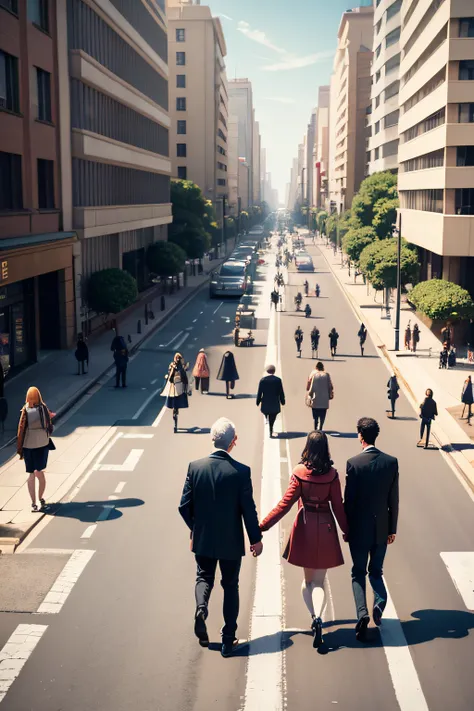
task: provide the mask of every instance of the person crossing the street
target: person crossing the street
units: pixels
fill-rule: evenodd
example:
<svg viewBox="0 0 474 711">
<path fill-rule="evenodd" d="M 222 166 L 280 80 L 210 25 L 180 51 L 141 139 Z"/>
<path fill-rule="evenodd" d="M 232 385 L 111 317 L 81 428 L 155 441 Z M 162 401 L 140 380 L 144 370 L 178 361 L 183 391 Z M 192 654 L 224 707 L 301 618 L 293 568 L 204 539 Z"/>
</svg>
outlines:
<svg viewBox="0 0 474 711">
<path fill-rule="evenodd" d="M 119 388 L 121 381 L 122 388 L 126 388 L 126 376 L 129 358 L 128 349 L 124 339 L 117 331 L 111 345 L 111 352 L 112 350 L 116 369 L 115 378 L 115 388 Z"/>
<path fill-rule="evenodd" d="M 302 329 L 298 326 L 294 334 L 294 339 L 296 344 L 297 352 L 297 353 L 301 359 L 301 348 L 304 336 Z"/>
</svg>

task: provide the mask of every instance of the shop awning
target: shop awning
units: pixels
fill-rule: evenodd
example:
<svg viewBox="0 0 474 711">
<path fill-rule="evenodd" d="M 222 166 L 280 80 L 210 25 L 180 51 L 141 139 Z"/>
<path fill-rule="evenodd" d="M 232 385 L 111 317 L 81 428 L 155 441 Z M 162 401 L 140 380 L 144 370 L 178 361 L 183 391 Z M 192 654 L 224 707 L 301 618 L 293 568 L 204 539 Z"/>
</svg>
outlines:
<svg viewBox="0 0 474 711">
<path fill-rule="evenodd" d="M 37 245 L 73 239 L 77 239 L 77 233 L 72 231 L 70 232 L 59 232 L 39 234 L 21 236 L 12 238 L 0 239 L 0 251 L 10 251 L 16 249 L 31 247 Z"/>
</svg>

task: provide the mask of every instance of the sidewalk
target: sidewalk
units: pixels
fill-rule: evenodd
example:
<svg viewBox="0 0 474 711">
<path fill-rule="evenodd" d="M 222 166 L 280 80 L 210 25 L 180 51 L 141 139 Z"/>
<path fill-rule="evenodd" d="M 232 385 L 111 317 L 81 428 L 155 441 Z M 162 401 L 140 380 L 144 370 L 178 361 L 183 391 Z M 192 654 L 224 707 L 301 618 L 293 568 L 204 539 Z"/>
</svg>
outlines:
<svg viewBox="0 0 474 711">
<path fill-rule="evenodd" d="M 28 387 L 34 385 L 39 388 L 51 411 L 56 413 L 55 425 L 57 430 L 66 424 L 65 414 L 87 393 L 92 392 L 102 378 L 110 377 L 114 368 L 110 347 L 113 335 L 111 331 L 107 331 L 89 342 L 90 359 L 89 372 L 85 375 L 77 375 L 77 364 L 73 350 L 52 352 L 43 356 L 40 361 L 5 383 L 5 396 L 8 400 L 9 412 L 5 425 L 5 432 L 0 437 L 0 551 L 13 553 L 13 548 L 41 518 L 41 514 L 31 512 L 31 503 L 28 496 L 24 463 L 16 455 L 16 433 L 19 415 Z M 77 429 L 54 440 L 58 449 L 50 454 L 48 470 L 48 499 L 58 500 L 67 493 L 114 433 L 114 428 L 97 426 Z M 204 272 L 200 275 L 188 277 L 186 286 L 171 295 L 166 295 L 166 309 L 160 312 L 160 296 L 156 297 L 150 305 L 156 317 L 145 326 L 142 310 L 134 311 L 119 323 L 120 333 L 127 339 L 130 334 L 129 350 L 134 352 L 143 341 L 173 316 L 208 282 L 210 274 L 224 259 L 210 261 L 206 258 L 203 262 Z M 142 318 L 142 333 L 137 335 L 137 321 Z M 228 253 L 233 249 L 233 240 L 228 242 Z"/>
<path fill-rule="evenodd" d="M 342 267 L 340 252 L 335 257 L 332 246 L 327 247 L 322 239 L 318 239 L 317 244 L 327 263 L 349 300 L 358 317 L 365 324 L 374 343 L 396 374 L 416 409 L 423 400 L 427 388 L 432 388 L 438 407 L 439 414 L 432 431 L 444 451 L 450 451 L 468 483 L 474 489 L 474 425 L 470 428 L 465 421 L 460 421 L 462 406 L 460 401 L 463 383 L 467 376 L 474 373 L 474 367 L 470 367 L 464 359 L 459 360 L 455 369 L 439 370 L 439 354 L 441 344 L 437 337 L 417 318 L 415 313 L 406 301 L 402 299 L 400 325 L 400 352 L 394 352 L 394 330 L 392 321 L 396 317 L 392 307 L 392 320 L 386 318 L 380 303 L 374 301 L 374 291 L 371 287 L 369 292 L 361 277 L 358 277 L 358 284 L 354 284 L 353 272 L 349 278 L 347 267 Z M 416 322 L 420 330 L 419 352 L 414 354 L 404 349 L 404 332 L 409 320 L 412 328 Z M 418 433 L 414 431 L 414 441 L 418 440 Z M 433 354 L 429 358 L 429 348 Z"/>
</svg>

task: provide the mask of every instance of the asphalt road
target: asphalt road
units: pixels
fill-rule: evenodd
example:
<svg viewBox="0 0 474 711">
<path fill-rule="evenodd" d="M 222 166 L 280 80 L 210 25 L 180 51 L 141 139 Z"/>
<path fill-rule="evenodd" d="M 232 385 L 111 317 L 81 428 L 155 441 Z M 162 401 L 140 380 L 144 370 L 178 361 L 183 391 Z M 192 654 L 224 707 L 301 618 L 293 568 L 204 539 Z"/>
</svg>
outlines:
<svg viewBox="0 0 474 711">
<path fill-rule="evenodd" d="M 388 372 L 369 340 L 364 359 L 358 355 L 358 322 L 316 247 L 310 246 L 318 272 L 307 279 L 321 285 L 321 298 L 310 297 L 314 318 L 305 320 L 291 310 L 260 322 L 255 334 L 258 347 L 234 350 L 240 376 L 234 401 L 225 400 L 223 384 L 214 381 L 223 351 L 233 347 L 231 336 L 236 302 L 209 301 L 206 289 L 145 344 L 130 364 L 127 390 L 114 390 L 112 380 L 102 386 L 74 413 L 65 428 L 113 425 L 116 432 L 72 500 L 63 501 L 32 535 L 24 553 L 15 554 L 22 566 L 17 585 L 22 602 L 17 612 L 0 612 L 0 649 L 21 624 L 41 626 L 41 638 L 4 696 L 0 711 L 178 711 L 284 709 L 296 711 L 333 706 L 352 710 L 471 711 L 474 687 L 471 669 L 474 647 L 470 632 L 474 622 L 439 553 L 470 551 L 474 548 L 473 502 L 440 452 L 417 450 L 418 419 L 403 394 L 398 401 L 398 419 L 392 423 L 385 415 Z M 270 353 L 278 354 L 287 397 L 279 440 L 272 443 L 281 469 L 272 473 L 285 489 L 290 467 L 298 463 L 305 436 L 312 426 L 311 413 L 304 405 L 305 382 L 311 367 L 309 331 L 316 323 L 322 332 L 320 355 L 334 382 L 335 394 L 326 423 L 333 458 L 343 481 L 345 460 L 359 451 L 354 425 L 361 415 L 376 416 L 382 427 L 379 446 L 400 459 L 401 503 L 399 535 L 387 555 L 385 574 L 395 613 L 386 623 L 383 638 L 374 628 L 370 644 L 360 645 L 353 636 L 354 616 L 347 548 L 344 544 L 345 566 L 329 573 L 333 601 L 326 614 L 325 636 L 330 652 L 323 657 L 312 649 L 308 616 L 300 595 L 301 571 L 282 562 L 282 589 L 265 588 L 265 576 L 255 577 L 256 561 L 247 554 L 242 570 L 239 637 L 248 638 L 255 590 L 271 599 L 280 595 L 284 609 L 276 654 L 261 640 L 242 647 L 234 659 L 222 660 L 218 650 L 222 595 L 216 583 L 209 620 L 210 650 L 200 649 L 192 633 L 194 568 L 188 533 L 176 510 L 189 461 L 209 452 L 209 428 L 220 415 L 234 420 L 239 438 L 235 456 L 252 467 L 255 497 L 260 507 L 261 479 L 267 477 L 264 424 L 255 403 L 256 387 Z M 173 435 L 171 413 L 160 416 L 163 400 L 157 393 L 176 347 L 192 362 L 201 346 L 207 348 L 211 369 L 211 394 L 193 394 L 189 409 L 180 415 L 181 432 Z M 39 591 L 49 590 L 58 575 L 58 556 L 68 561 L 72 551 L 94 551 L 78 576 L 72 569 L 45 600 L 60 606 L 55 614 L 36 614 Z M 257 287 L 265 313 L 273 271 L 262 269 Z M 265 704 L 256 705 L 247 680 L 247 664 L 249 679 L 257 668 Z M 306 277 L 290 271 L 286 302 L 289 306 Z M 333 325 L 341 334 L 338 357 L 331 362 L 327 335 Z M 297 359 L 292 334 L 299 322 L 305 332 L 302 359 Z M 281 542 L 265 535 L 262 563 Z M 282 656 L 282 684 L 271 684 L 271 672 Z M 282 543 L 293 520 L 293 511 L 282 523 Z M 3 671 L 0 651 L 0 687 L 9 674 Z M 42 565 L 35 564 L 34 550 L 41 550 Z"/>
</svg>

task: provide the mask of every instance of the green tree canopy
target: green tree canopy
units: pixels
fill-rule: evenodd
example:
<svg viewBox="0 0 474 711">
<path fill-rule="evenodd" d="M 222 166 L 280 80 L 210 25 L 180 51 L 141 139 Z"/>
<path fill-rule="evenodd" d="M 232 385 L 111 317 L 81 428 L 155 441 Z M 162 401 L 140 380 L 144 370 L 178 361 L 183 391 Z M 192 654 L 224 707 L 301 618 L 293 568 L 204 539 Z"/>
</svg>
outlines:
<svg viewBox="0 0 474 711">
<path fill-rule="evenodd" d="M 173 216 L 173 221 L 168 230 L 168 241 L 180 246 L 190 259 L 199 258 L 209 249 L 211 242 L 210 229 L 215 219 L 211 202 L 205 199 L 200 188 L 193 181 L 183 180 L 171 180 L 171 197 Z"/>
<path fill-rule="evenodd" d="M 388 171 L 375 173 L 365 179 L 361 184 L 357 195 L 353 198 L 352 207 L 352 216 L 363 226 L 372 226 L 376 212 L 376 207 L 379 200 L 387 200 L 398 199 L 397 186 L 397 176 Z M 380 236 L 388 236 L 386 234 Z"/>
<path fill-rule="evenodd" d="M 398 198 L 381 198 L 375 203 L 374 208 L 373 228 L 380 239 L 384 239 L 393 235 L 393 226 L 396 222 L 397 218 L 397 211 L 399 206 L 399 202 Z"/>
<path fill-rule="evenodd" d="M 474 303 L 468 291 L 458 285 L 446 280 L 440 279 L 431 279 L 433 280 L 420 282 L 410 293 L 410 301 L 418 311 L 435 320 L 450 320 L 474 318 Z"/>
<path fill-rule="evenodd" d="M 158 241 L 149 246 L 147 253 L 147 264 L 149 271 L 158 276 L 163 277 L 175 276 L 180 273 L 184 269 L 186 258 L 186 254 L 183 249 L 174 243 L 165 241 Z"/>
<path fill-rule="evenodd" d="M 316 220 L 317 222 L 317 228 L 321 234 L 325 233 L 326 222 L 328 218 L 328 214 L 326 211 L 322 210 L 318 213 Z"/>
<path fill-rule="evenodd" d="M 366 275 L 369 281 L 376 290 L 381 290 L 385 288 L 395 288 L 397 284 L 397 239 L 392 238 L 384 240 L 377 240 L 365 247 L 361 252 L 359 262 L 361 271 Z M 419 266 L 416 251 L 408 246 L 403 239 L 401 254 L 401 280 L 403 285 L 409 283 L 413 284 L 418 280 Z"/>
<path fill-rule="evenodd" d="M 129 273 L 121 269 L 115 268 L 110 268 L 95 272 L 91 276 L 88 282 L 87 289 L 87 301 L 90 308 L 97 313 L 102 314 L 117 314 L 132 305 L 137 298 L 138 293 L 136 281 Z"/>
<path fill-rule="evenodd" d="M 365 247 L 371 244 L 376 238 L 375 231 L 369 227 L 361 227 L 357 228 L 351 227 L 344 236 L 342 244 L 344 252 L 349 256 L 350 260 L 358 264 L 360 256 Z"/>
</svg>

